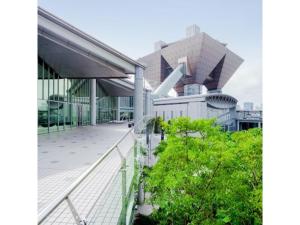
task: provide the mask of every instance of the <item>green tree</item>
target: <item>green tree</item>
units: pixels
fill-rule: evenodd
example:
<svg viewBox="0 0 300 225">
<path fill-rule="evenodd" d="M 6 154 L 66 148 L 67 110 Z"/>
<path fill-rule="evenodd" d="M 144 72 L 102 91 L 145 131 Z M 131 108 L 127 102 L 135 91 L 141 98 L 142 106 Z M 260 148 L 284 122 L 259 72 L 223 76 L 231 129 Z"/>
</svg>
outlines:
<svg viewBox="0 0 300 225">
<path fill-rule="evenodd" d="M 155 166 L 147 171 L 146 188 L 152 194 L 151 199 L 152 203 L 160 207 L 151 215 L 160 224 L 170 224 L 174 225 L 189 224 L 230 224 L 234 225 L 243 224 L 262 224 L 262 130 L 257 128 L 252 130 L 230 133 L 224 132 L 215 124 L 215 120 L 191 120 L 185 117 L 172 120 L 168 123 L 162 123 L 167 137 L 157 148 L 157 155 L 159 159 Z"/>
</svg>

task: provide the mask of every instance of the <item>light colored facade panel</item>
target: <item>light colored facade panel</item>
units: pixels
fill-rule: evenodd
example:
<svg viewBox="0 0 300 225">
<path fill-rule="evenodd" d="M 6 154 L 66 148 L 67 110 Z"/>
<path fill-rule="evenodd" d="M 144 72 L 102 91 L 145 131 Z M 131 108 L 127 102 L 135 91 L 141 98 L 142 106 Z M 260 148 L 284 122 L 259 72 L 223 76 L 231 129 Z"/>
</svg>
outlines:
<svg viewBox="0 0 300 225">
<path fill-rule="evenodd" d="M 188 103 L 188 115 L 191 119 L 195 119 L 199 118 L 199 114 L 200 110 L 199 103 L 197 102 L 192 102 Z"/>
<path fill-rule="evenodd" d="M 188 116 L 187 104 L 175 104 L 173 105 L 154 105 L 153 109 L 154 115 L 154 116 L 158 116 L 162 118 L 165 118 L 165 121 L 168 121 L 169 119 L 176 118 L 182 116 Z"/>
</svg>

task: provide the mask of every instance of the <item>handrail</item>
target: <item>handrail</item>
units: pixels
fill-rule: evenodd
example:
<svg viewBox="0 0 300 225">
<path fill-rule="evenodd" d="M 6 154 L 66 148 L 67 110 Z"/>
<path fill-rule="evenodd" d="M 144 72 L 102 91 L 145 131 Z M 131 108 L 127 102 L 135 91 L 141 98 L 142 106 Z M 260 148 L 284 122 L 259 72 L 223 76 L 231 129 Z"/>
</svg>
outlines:
<svg viewBox="0 0 300 225">
<path fill-rule="evenodd" d="M 129 134 L 134 130 L 134 127 L 133 127 L 128 131 L 111 147 L 93 164 L 81 175 L 67 188 L 65 192 L 52 201 L 49 205 L 38 214 L 38 224 L 41 224 L 46 218 L 49 215 L 65 200 L 67 199 L 69 195 L 73 192 L 76 187 L 78 187 L 90 173 L 94 171 L 94 170 L 111 152 L 118 147 L 118 144 L 124 140 L 127 136 Z M 138 123 L 138 124 L 144 120 L 147 116 L 144 116 Z"/>
<path fill-rule="evenodd" d="M 135 128 L 133 127 L 122 136 L 110 149 L 106 151 L 106 153 L 93 164 L 92 164 L 90 168 L 88 169 L 69 186 L 64 193 L 59 196 L 55 199 L 43 210 L 39 213 L 38 218 L 38 224 L 41 224 L 48 215 L 61 203 L 70 195 L 79 184 L 81 184 L 84 179 L 101 163 L 117 146 L 120 142 L 124 140 L 127 135 Z"/>
</svg>

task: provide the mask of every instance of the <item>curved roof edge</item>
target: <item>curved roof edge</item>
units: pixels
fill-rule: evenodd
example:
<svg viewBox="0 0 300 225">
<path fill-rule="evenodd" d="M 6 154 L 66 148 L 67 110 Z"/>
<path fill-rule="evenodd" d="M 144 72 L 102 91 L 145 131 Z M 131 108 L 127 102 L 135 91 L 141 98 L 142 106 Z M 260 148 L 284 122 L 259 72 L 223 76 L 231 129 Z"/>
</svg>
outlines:
<svg viewBox="0 0 300 225">
<path fill-rule="evenodd" d="M 201 99 L 204 101 L 206 101 L 210 99 L 208 98 L 217 97 L 221 97 L 226 98 L 232 100 L 232 101 L 237 103 L 238 101 L 237 99 L 230 95 L 221 93 L 205 93 L 207 94 L 202 94 L 190 95 L 174 97 L 169 97 L 154 99 L 154 103 L 156 103 L 166 101 L 183 101 L 187 102 L 191 100 L 192 101 L 197 99 Z"/>
</svg>

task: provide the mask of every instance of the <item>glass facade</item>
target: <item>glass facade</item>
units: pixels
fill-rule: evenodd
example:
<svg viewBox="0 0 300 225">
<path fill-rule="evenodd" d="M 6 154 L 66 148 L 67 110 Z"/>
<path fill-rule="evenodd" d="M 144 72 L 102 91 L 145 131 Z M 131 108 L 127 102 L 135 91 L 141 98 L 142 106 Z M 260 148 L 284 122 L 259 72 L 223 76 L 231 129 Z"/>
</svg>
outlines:
<svg viewBox="0 0 300 225">
<path fill-rule="evenodd" d="M 134 105 L 133 100 L 133 96 L 129 96 L 131 97 L 120 97 L 120 120 L 133 120 L 133 109 Z"/>
<path fill-rule="evenodd" d="M 118 97 L 109 96 L 105 96 L 99 97 L 97 94 L 97 123 L 102 123 L 117 120 L 117 114 L 119 111 L 120 115 L 120 120 L 133 120 L 133 96 L 125 97 L 119 97 L 120 99 L 120 106 L 119 104 L 120 109 L 118 111 Z M 100 88 L 98 89 L 98 84 L 97 86 L 97 90 L 101 90 Z"/>
<path fill-rule="evenodd" d="M 40 58 L 38 60 L 38 78 L 37 82 L 38 91 L 37 95 L 38 99 L 38 133 L 46 133 L 54 131 L 59 131 L 78 126 L 90 124 L 90 83 L 88 79 L 71 79 L 63 78 Z"/>
<path fill-rule="evenodd" d="M 91 121 L 90 114 L 90 89 L 91 87 L 89 79 L 74 79 L 64 78 L 48 65 L 39 57 L 38 62 L 37 97 L 38 97 L 38 134 L 64 130 L 75 127 L 80 126 L 90 125 Z M 133 118 L 133 97 L 120 97 L 120 110 L 118 110 L 118 97 L 113 97 L 108 95 L 101 86 L 101 80 L 97 80 L 96 84 L 96 107 L 97 105 L 96 119 L 97 123 L 102 123 L 116 120 L 118 111 L 120 114 L 120 120 L 128 120 Z"/>
</svg>

